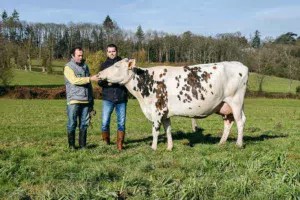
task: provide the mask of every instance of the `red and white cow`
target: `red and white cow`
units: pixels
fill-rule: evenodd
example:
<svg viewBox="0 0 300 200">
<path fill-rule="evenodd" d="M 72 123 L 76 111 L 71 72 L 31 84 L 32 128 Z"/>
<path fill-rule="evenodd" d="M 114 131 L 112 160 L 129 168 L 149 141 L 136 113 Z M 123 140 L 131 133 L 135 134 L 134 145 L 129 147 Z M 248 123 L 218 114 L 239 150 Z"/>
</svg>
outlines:
<svg viewBox="0 0 300 200">
<path fill-rule="evenodd" d="M 243 130 L 246 118 L 243 109 L 244 96 L 246 91 L 248 76 L 248 68 L 239 62 L 224 62 L 180 67 L 160 66 L 142 69 L 135 67 L 135 60 L 130 60 L 125 58 L 98 74 L 100 78 L 112 83 L 117 83 L 125 85 L 129 92 L 137 98 L 144 114 L 153 124 L 152 132 L 153 138 L 152 149 L 156 150 L 159 131 L 161 123 L 163 124 L 167 134 L 168 144 L 167 150 L 171 150 L 173 147 L 171 132 L 171 125 L 170 116 L 181 116 L 193 118 L 204 118 L 214 113 L 223 115 L 224 125 L 224 131 L 220 143 L 226 142 L 228 136 L 234 120 L 237 122 L 238 131 L 237 146 L 241 147 L 243 143 Z"/>
</svg>

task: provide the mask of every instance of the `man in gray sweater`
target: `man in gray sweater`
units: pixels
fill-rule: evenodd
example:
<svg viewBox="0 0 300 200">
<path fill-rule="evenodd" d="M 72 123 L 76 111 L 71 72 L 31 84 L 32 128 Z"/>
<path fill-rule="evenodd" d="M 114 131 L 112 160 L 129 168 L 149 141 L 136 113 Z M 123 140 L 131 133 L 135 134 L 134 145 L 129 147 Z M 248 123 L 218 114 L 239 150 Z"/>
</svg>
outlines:
<svg viewBox="0 0 300 200">
<path fill-rule="evenodd" d="M 65 66 L 64 71 L 64 75 L 66 87 L 67 105 L 67 109 L 68 121 L 67 126 L 68 140 L 69 148 L 75 148 L 75 133 L 77 125 L 77 118 L 79 118 L 79 148 L 85 148 L 86 146 L 87 130 L 89 122 L 90 117 L 89 112 L 93 110 L 94 101 L 93 97 L 91 80 L 98 82 L 100 79 L 96 75 L 90 76 L 89 68 L 84 62 L 83 53 L 83 49 L 79 47 L 76 47 L 71 50 L 71 60 Z"/>
</svg>

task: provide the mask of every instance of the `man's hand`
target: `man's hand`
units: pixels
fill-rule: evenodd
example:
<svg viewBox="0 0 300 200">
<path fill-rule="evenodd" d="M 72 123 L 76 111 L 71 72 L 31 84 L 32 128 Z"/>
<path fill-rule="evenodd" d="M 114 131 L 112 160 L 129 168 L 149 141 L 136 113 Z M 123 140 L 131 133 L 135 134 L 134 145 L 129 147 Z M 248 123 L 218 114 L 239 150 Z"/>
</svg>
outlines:
<svg viewBox="0 0 300 200">
<path fill-rule="evenodd" d="M 96 110 L 93 109 L 95 108 L 91 108 L 89 109 L 90 117 L 97 115 L 96 114 Z"/>
<path fill-rule="evenodd" d="M 89 78 L 91 82 L 92 81 L 97 81 L 102 80 L 96 75 L 94 75 Z"/>
</svg>

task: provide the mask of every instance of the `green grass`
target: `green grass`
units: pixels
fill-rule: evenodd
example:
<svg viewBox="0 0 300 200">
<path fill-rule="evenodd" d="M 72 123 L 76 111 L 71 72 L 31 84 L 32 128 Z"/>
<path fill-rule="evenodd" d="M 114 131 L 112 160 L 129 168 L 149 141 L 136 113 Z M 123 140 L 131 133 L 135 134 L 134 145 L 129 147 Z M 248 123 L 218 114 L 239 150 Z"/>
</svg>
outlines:
<svg viewBox="0 0 300 200">
<path fill-rule="evenodd" d="M 116 117 L 113 113 L 111 130 L 112 134 L 112 145 L 105 146 L 101 140 L 99 125 L 100 126 L 101 101 L 96 101 L 95 107 L 98 112 L 88 133 L 88 149 L 68 152 L 65 128 L 66 120 L 66 104 L 64 100 L 0 100 L 0 131 L 0 198 L 17 199 L 113 199 L 120 197 L 131 199 L 299 199 L 300 195 L 300 100 L 248 99 L 245 102 L 245 111 L 247 119 L 244 138 L 245 148 L 239 149 L 234 144 L 237 136 L 235 124 L 228 141 L 225 145 L 217 145 L 222 133 L 223 123 L 220 116 L 214 115 L 198 122 L 203 131 L 203 135 L 191 132 L 191 119 L 176 117 L 172 118 L 172 132 L 174 143 L 174 150 L 170 152 L 166 151 L 167 145 L 165 137 L 160 137 L 157 151 L 152 151 L 150 147 L 152 141 L 151 124 L 143 115 L 137 101 L 131 100 L 128 104 L 127 119 L 126 150 L 118 152 L 115 145 L 116 137 Z"/>
<path fill-rule="evenodd" d="M 61 75 L 49 75 L 45 73 L 37 72 L 33 72 L 21 70 L 13 70 L 13 79 L 10 85 L 63 85 L 65 84 L 64 79 L 65 78 Z"/>
<path fill-rule="evenodd" d="M 268 92 L 272 92 L 285 93 L 289 92 L 289 81 L 288 79 L 271 76 L 266 76 L 265 80 L 263 84 L 263 91 Z M 250 73 L 250 76 L 248 84 L 248 88 L 252 91 L 258 91 L 258 82 L 257 84 L 258 75 L 255 73 Z M 293 80 L 291 90 L 292 93 L 296 93 L 296 87 L 299 86 L 300 86 L 300 81 Z"/>
</svg>

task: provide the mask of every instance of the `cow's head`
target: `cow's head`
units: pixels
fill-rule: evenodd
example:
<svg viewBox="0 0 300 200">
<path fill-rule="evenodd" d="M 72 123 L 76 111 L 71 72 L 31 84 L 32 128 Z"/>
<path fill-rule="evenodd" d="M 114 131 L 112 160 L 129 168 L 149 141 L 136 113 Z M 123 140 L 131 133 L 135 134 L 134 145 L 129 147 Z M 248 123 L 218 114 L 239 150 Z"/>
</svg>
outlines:
<svg viewBox="0 0 300 200">
<path fill-rule="evenodd" d="M 116 63 L 112 66 L 98 73 L 98 77 L 103 80 L 105 80 L 111 83 L 116 83 L 125 84 L 131 77 L 133 73 L 132 72 L 131 70 L 134 66 L 135 68 L 135 59 L 130 59 L 126 58 Z"/>
</svg>

